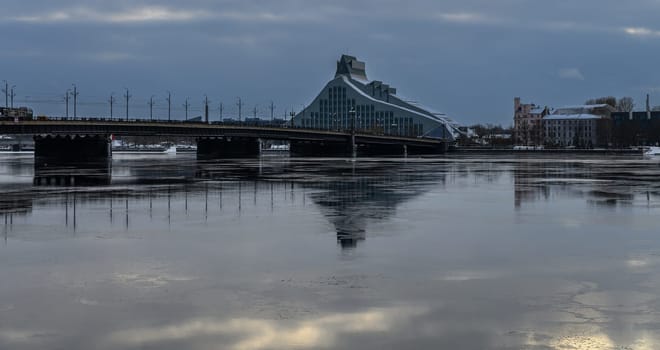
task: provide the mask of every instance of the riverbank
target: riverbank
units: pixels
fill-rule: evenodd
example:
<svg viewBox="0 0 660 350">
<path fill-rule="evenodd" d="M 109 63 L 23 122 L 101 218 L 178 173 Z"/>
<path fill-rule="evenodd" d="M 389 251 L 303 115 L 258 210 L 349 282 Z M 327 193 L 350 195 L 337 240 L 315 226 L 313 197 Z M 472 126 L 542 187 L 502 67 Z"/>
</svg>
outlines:
<svg viewBox="0 0 660 350">
<path fill-rule="evenodd" d="M 582 154 L 605 155 L 609 154 L 616 155 L 643 155 L 643 149 L 547 149 L 525 150 L 516 150 L 509 148 L 483 148 L 485 147 L 475 148 L 472 147 L 468 148 L 458 147 L 450 150 L 450 152 L 459 153 L 467 153 L 512 154 Z"/>
</svg>

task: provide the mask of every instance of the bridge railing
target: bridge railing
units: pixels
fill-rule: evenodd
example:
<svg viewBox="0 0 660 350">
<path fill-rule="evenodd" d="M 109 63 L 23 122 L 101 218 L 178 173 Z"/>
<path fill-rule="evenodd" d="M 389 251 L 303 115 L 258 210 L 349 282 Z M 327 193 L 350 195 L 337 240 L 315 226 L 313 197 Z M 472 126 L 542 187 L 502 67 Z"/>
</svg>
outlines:
<svg viewBox="0 0 660 350">
<path fill-rule="evenodd" d="M 207 122 L 198 120 L 182 120 L 178 119 L 170 120 L 143 118 L 128 118 L 118 117 L 114 118 L 104 117 L 47 117 L 41 116 L 32 119 L 38 121 L 60 121 L 97 122 L 136 123 L 154 124 L 161 125 L 179 125 L 184 124 L 233 126 L 244 127 L 263 127 L 272 128 L 291 129 L 340 132 L 341 133 L 349 133 L 353 130 L 344 128 L 332 128 L 330 129 L 322 127 L 292 125 L 290 121 L 279 119 L 273 121 L 260 119 L 258 120 L 244 120 L 240 121 L 232 119 L 227 119 L 220 121 Z M 408 132 L 403 131 L 389 132 L 386 129 L 380 128 L 356 128 L 354 131 L 358 134 L 362 135 L 413 138 L 424 138 L 421 136 L 413 135 Z"/>
</svg>

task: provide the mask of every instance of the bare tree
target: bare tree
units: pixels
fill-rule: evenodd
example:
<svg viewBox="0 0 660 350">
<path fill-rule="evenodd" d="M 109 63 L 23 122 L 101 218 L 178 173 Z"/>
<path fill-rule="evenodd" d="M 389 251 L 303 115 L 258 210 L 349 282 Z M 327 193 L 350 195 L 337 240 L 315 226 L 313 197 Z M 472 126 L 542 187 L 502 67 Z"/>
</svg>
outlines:
<svg viewBox="0 0 660 350">
<path fill-rule="evenodd" d="M 616 109 L 617 105 L 617 100 L 615 97 L 611 96 L 607 96 L 605 97 L 601 97 L 593 99 L 589 99 L 584 103 L 588 105 L 601 104 L 608 104 Z"/>
<path fill-rule="evenodd" d="M 628 112 L 632 111 L 634 107 L 634 103 L 633 98 L 629 97 L 622 97 L 617 101 L 616 110 L 620 112 Z"/>
</svg>

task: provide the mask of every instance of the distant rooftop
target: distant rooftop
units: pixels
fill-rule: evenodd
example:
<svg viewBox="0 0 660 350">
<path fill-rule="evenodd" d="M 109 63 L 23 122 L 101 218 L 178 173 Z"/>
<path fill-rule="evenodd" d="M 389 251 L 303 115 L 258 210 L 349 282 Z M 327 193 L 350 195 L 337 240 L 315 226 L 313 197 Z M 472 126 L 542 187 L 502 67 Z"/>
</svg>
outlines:
<svg viewBox="0 0 660 350">
<path fill-rule="evenodd" d="M 585 113 L 583 114 L 556 114 L 548 115 L 543 119 L 548 120 L 576 120 L 574 119 L 580 120 L 597 119 L 601 119 L 602 117 L 597 115 Z"/>
<path fill-rule="evenodd" d="M 556 108 L 555 112 L 556 111 L 569 110 L 592 110 L 600 108 L 605 108 L 610 110 L 614 112 L 615 108 L 608 104 L 593 104 L 591 105 L 583 105 L 567 106 Z"/>
<path fill-rule="evenodd" d="M 546 109 L 546 107 L 544 107 L 536 106 L 530 110 L 530 113 L 536 114 L 540 114 L 544 112 Z"/>
<path fill-rule="evenodd" d="M 612 107 L 608 104 L 584 104 L 586 105 L 582 105 L 566 106 L 560 108 L 600 108 L 609 106 Z"/>
</svg>

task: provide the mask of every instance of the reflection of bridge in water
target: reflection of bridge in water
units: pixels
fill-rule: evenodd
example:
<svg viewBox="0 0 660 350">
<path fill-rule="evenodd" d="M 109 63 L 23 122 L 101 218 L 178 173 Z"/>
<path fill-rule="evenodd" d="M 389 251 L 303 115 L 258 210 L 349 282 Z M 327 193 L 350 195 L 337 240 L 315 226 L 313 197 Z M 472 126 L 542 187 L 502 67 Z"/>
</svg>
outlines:
<svg viewBox="0 0 660 350">
<path fill-rule="evenodd" d="M 105 215 L 94 220 L 92 228 L 111 227 L 121 224 L 126 232 L 136 222 L 165 219 L 168 226 L 181 215 L 201 215 L 205 221 L 221 212 L 231 211 L 237 215 L 247 212 L 266 210 L 275 211 L 281 206 L 306 205 L 311 201 L 335 228 L 338 243 L 345 248 L 354 247 L 360 241 L 365 239 L 370 221 L 382 221 L 392 216 L 398 206 L 425 192 L 433 185 L 444 180 L 444 175 L 431 172 L 422 172 L 401 162 L 392 161 L 385 164 L 365 162 L 342 162 L 328 166 L 326 161 L 310 161 L 294 162 L 284 158 L 272 161 L 201 162 L 192 160 L 189 164 L 176 167 L 168 167 L 166 171 L 157 167 L 129 167 L 130 176 L 111 179 L 108 165 L 100 164 L 86 164 L 83 168 L 59 167 L 35 168 L 33 188 L 20 193 L 12 193 L 11 197 L 22 198 L 29 207 L 55 207 L 60 213 L 60 224 L 64 231 L 77 232 L 91 228 L 81 223 L 92 206 L 95 212 L 104 211 Z M 7 222 L 4 227 L 5 239 L 9 233 L 20 234 L 11 223 L 15 214 L 5 211 L 3 215 Z M 2 202 L 12 205 L 9 199 Z"/>
</svg>

